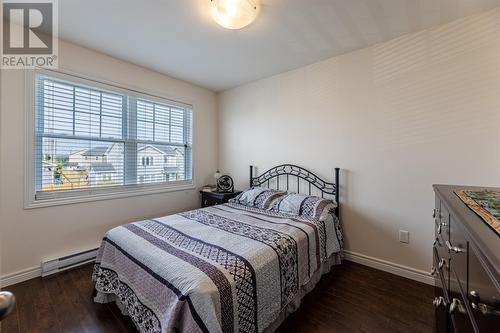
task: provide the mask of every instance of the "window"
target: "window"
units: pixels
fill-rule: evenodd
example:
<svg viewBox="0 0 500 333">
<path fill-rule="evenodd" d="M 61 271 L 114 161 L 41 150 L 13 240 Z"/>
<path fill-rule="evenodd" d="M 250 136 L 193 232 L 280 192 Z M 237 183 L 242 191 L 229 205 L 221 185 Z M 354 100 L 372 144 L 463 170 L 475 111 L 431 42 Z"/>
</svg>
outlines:
<svg viewBox="0 0 500 333">
<path fill-rule="evenodd" d="M 192 107 L 187 105 L 63 74 L 39 72 L 35 76 L 34 186 L 35 200 L 65 198 L 117 192 L 145 190 L 149 188 L 155 191 L 187 185 L 192 185 Z M 155 160 L 164 162 L 154 164 Z"/>
</svg>

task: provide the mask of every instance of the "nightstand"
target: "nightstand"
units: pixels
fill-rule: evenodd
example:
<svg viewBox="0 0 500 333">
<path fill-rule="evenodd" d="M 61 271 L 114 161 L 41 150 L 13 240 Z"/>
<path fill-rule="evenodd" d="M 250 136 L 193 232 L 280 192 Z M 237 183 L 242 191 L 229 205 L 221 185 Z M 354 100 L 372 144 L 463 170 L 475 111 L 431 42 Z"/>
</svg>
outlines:
<svg viewBox="0 0 500 333">
<path fill-rule="evenodd" d="M 206 207 L 221 204 L 226 203 L 231 199 L 235 197 L 241 193 L 241 191 L 236 191 L 228 193 L 210 192 L 204 191 L 200 191 L 202 198 L 201 197 L 202 203 L 202 207 Z"/>
</svg>

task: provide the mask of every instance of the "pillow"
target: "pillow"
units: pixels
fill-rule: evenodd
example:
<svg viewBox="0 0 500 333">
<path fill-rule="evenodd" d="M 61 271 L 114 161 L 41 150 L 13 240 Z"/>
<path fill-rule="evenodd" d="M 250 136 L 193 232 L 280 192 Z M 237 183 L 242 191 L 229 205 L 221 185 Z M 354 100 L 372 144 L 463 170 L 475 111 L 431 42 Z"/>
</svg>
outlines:
<svg viewBox="0 0 500 333">
<path fill-rule="evenodd" d="M 279 199 L 282 196 L 286 194 L 286 192 L 277 190 L 259 187 L 255 187 L 247 190 L 243 192 L 236 197 L 228 201 L 234 203 L 238 203 L 246 206 L 259 208 L 261 209 L 268 210 L 272 208 L 275 201 Z"/>
<path fill-rule="evenodd" d="M 328 216 L 338 205 L 332 200 L 322 198 L 318 197 L 294 193 L 290 193 L 281 197 L 275 202 L 273 207 L 271 208 L 273 211 L 291 215 L 300 216 L 316 219 L 322 221 L 326 220 Z"/>
</svg>

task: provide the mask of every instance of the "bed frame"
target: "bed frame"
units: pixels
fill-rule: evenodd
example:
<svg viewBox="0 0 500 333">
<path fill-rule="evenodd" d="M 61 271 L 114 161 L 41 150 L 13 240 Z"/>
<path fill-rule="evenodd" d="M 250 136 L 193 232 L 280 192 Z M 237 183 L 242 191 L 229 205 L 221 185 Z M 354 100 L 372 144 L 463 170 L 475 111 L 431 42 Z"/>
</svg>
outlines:
<svg viewBox="0 0 500 333">
<path fill-rule="evenodd" d="M 333 196 L 337 204 L 335 211 L 336 216 L 339 218 L 340 198 L 339 192 L 340 188 L 340 168 L 335 168 L 335 183 L 327 182 L 312 172 L 299 166 L 291 164 L 284 164 L 273 167 L 260 175 L 254 177 L 254 166 L 250 164 L 250 187 L 259 186 L 264 186 L 278 190 L 284 190 L 289 191 L 291 186 L 295 185 L 294 189 L 298 193 L 312 195 L 315 189 L 316 192 L 320 192 L 323 198 L 327 195 Z M 301 182 L 302 184 L 302 193 L 301 190 Z"/>
</svg>

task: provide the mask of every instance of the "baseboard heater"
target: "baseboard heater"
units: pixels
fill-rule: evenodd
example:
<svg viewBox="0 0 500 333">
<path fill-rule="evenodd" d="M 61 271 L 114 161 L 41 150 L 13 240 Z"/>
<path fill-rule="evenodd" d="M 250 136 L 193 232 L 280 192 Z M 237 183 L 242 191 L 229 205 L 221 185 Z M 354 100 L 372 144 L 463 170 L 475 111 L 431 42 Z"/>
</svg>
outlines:
<svg viewBox="0 0 500 333">
<path fill-rule="evenodd" d="M 98 248 L 93 249 L 77 253 L 59 258 L 43 261 L 41 265 L 41 273 L 42 277 L 50 275 L 56 273 L 94 261 L 97 255 Z"/>
</svg>

